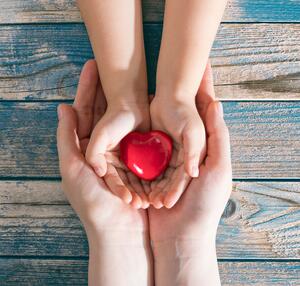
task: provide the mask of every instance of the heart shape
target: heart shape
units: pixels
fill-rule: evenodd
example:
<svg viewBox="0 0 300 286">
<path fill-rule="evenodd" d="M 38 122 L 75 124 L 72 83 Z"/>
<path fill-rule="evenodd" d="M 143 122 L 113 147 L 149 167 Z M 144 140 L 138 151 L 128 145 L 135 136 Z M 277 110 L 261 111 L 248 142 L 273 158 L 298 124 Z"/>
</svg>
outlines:
<svg viewBox="0 0 300 286">
<path fill-rule="evenodd" d="M 134 131 L 130 133 L 123 138 L 120 143 L 120 158 L 125 164 L 134 174 L 143 179 L 148 181 L 153 180 L 163 173 L 168 166 L 171 159 L 172 151 L 172 139 L 165 133 L 161 131 L 151 131 L 146 133 L 142 133 Z"/>
</svg>

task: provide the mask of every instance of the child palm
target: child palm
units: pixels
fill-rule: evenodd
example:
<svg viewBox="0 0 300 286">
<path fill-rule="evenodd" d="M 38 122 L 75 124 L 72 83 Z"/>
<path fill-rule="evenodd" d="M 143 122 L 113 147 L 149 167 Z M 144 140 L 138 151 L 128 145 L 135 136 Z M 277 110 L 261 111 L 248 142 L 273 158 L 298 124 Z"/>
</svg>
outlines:
<svg viewBox="0 0 300 286">
<path fill-rule="evenodd" d="M 164 175 L 160 178 L 151 184 L 151 194 L 149 195 L 151 203 L 157 208 L 161 208 L 163 205 L 169 208 L 173 206 L 178 200 L 193 177 L 198 177 L 199 173 L 199 165 L 204 158 L 206 142 L 204 125 L 198 113 L 195 102 L 189 103 L 182 102 L 179 104 L 173 101 L 165 101 L 159 97 L 153 99 L 150 108 L 152 127 L 155 130 L 162 130 L 171 136 L 173 140 L 173 152 L 170 164 Z"/>
</svg>

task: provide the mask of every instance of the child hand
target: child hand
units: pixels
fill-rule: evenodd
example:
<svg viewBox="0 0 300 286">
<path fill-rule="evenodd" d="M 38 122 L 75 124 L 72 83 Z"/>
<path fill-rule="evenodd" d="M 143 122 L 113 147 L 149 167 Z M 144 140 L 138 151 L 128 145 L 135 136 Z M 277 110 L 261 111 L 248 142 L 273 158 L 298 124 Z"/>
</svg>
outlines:
<svg viewBox="0 0 300 286">
<path fill-rule="evenodd" d="M 83 146 L 84 152 L 86 148 L 85 156 L 87 161 L 99 177 L 103 177 L 105 182 L 111 191 L 125 202 L 130 204 L 136 208 L 146 208 L 149 206 L 148 199 L 138 178 L 130 172 L 119 159 L 119 143 L 123 137 L 133 130 L 148 130 L 149 126 L 149 109 L 148 105 L 132 104 L 127 105 L 116 103 L 103 108 L 103 101 L 105 104 L 105 97 L 99 81 L 97 89 L 94 92 L 95 100 L 90 103 L 98 117 L 93 123 L 94 128 L 90 135 L 89 141 Z M 80 115 L 88 112 L 88 108 L 77 107 L 78 96 L 74 103 L 74 107 Z M 97 67 L 94 61 L 93 64 L 94 77 L 98 75 Z M 87 80 L 81 76 L 81 81 Z M 82 86 L 87 85 L 81 82 Z M 103 117 L 100 116 L 101 110 Z"/>
<path fill-rule="evenodd" d="M 163 177 L 155 181 L 151 185 L 151 192 L 149 196 L 151 203 L 157 208 L 161 208 L 163 205 L 170 209 L 176 203 L 186 188 L 192 177 L 198 177 L 199 173 L 199 165 L 202 161 L 206 152 L 206 143 L 205 128 L 197 110 L 195 101 L 189 102 L 176 101 L 171 97 L 165 98 L 158 94 L 152 101 L 150 108 L 152 127 L 153 130 L 161 130 L 169 134 L 173 139 L 173 152 L 170 164 Z"/>
</svg>

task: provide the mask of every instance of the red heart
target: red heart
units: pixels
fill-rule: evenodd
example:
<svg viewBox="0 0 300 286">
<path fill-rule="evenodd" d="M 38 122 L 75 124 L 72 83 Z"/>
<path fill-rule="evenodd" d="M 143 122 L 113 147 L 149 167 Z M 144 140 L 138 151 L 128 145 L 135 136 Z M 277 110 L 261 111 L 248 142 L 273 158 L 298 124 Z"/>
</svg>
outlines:
<svg viewBox="0 0 300 286">
<path fill-rule="evenodd" d="M 147 133 L 133 132 L 130 133 L 123 138 L 120 143 L 120 157 L 121 159 L 131 171 L 139 177 L 145 180 L 153 180 L 163 173 L 167 167 L 170 161 L 172 153 L 172 139 L 168 135 L 161 131 L 152 131 Z"/>
</svg>

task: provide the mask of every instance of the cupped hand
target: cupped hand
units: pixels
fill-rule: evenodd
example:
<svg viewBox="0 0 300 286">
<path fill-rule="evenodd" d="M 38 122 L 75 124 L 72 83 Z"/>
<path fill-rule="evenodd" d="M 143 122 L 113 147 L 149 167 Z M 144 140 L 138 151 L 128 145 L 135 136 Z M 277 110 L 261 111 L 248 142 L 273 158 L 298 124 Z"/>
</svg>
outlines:
<svg viewBox="0 0 300 286">
<path fill-rule="evenodd" d="M 105 111 L 105 100 L 99 84 L 95 61 L 88 61 L 84 67 L 80 79 L 77 93 L 73 108 L 70 106 L 63 104 L 59 106 L 58 111 L 59 122 L 57 132 L 57 140 L 60 168 L 62 179 L 62 187 L 65 194 L 74 209 L 79 216 L 88 234 L 91 232 L 101 232 L 101 237 L 105 237 L 109 234 L 113 234 L 113 238 L 123 240 L 125 235 L 128 244 L 132 238 L 133 241 L 143 237 L 148 230 L 147 213 L 143 210 L 136 210 L 121 200 L 110 192 L 103 179 L 97 176 L 86 160 L 84 154 L 91 133 L 96 123 L 98 122 Z"/>
<path fill-rule="evenodd" d="M 151 239 L 155 245 L 166 242 L 172 243 L 172 241 L 193 241 L 201 239 L 203 236 L 208 235 L 213 238 L 216 232 L 219 220 L 229 198 L 231 191 L 232 177 L 230 153 L 230 148 L 229 133 L 223 118 L 223 112 L 221 103 L 215 101 L 211 69 L 208 64 L 196 99 L 198 111 L 204 121 L 207 134 L 207 151 L 206 156 L 200 167 L 200 177 L 193 179 L 179 201 L 173 208 L 169 209 L 164 208 L 159 210 L 150 207 L 149 211 L 150 233 Z"/>
<path fill-rule="evenodd" d="M 149 129 L 149 104 L 131 103 L 122 104 L 118 103 L 106 105 L 105 99 L 101 85 L 101 82 L 94 79 L 98 78 L 97 65 L 93 60 L 88 63 L 90 71 L 90 80 L 84 73 L 80 80 L 79 89 L 87 89 L 86 81 L 93 81 L 93 89 L 89 91 L 89 95 L 85 95 L 86 98 L 94 96 L 94 94 L 98 94 L 94 101 L 92 99 L 84 106 L 80 104 L 81 97 L 77 96 L 73 106 L 79 117 L 89 117 L 92 109 L 96 114 L 99 113 L 98 108 L 100 108 L 103 115 L 102 117 L 96 116 L 91 123 L 94 127 L 92 132 L 86 130 L 87 122 L 82 123 L 83 127 L 79 126 L 78 135 L 80 138 L 84 138 L 84 148 L 86 160 L 94 170 L 97 175 L 103 179 L 111 191 L 125 202 L 136 208 L 147 208 L 149 204 L 147 196 L 139 179 L 126 168 L 119 158 L 119 143 L 123 137 L 133 130 L 140 130 L 144 131 Z"/>
<path fill-rule="evenodd" d="M 204 125 L 198 113 L 195 101 L 176 101 L 172 99 L 163 97 L 157 94 L 152 101 L 150 107 L 151 121 L 153 130 L 160 130 L 165 132 L 171 136 L 173 140 L 173 151 L 170 164 L 165 173 L 158 179 L 151 184 L 150 202 L 157 208 L 165 207 L 170 208 L 174 206 L 185 190 L 191 179 L 199 176 L 199 165 L 202 161 L 205 155 L 206 149 L 206 138 Z"/>
</svg>

